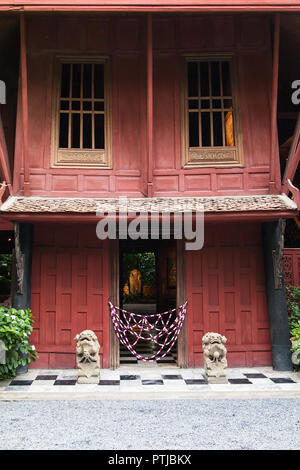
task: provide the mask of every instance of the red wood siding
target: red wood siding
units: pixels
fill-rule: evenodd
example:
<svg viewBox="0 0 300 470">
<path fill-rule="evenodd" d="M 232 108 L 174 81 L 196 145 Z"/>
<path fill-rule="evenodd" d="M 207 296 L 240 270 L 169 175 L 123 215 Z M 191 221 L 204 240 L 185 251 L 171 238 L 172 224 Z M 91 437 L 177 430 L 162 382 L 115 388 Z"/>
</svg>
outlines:
<svg viewBox="0 0 300 470">
<path fill-rule="evenodd" d="M 146 16 L 107 17 L 57 16 L 28 17 L 29 154 L 32 195 L 75 196 L 113 196 L 117 194 L 127 194 L 132 197 L 143 196 L 146 191 L 147 164 L 146 159 Z M 269 19 L 263 16 L 199 15 L 187 16 L 153 15 L 154 68 L 154 89 L 153 196 L 171 195 L 262 194 L 268 193 L 270 153 L 270 103 L 271 57 Z M 50 168 L 50 150 L 53 65 L 54 55 L 59 54 L 108 54 L 112 59 L 112 136 L 113 170 L 72 169 Z M 184 53 L 230 52 L 234 53 L 237 62 L 242 132 L 245 168 L 207 168 L 182 170 L 181 162 L 181 60 Z M 17 125 L 16 161 L 14 170 L 15 192 L 22 191 L 24 177 L 21 142 L 21 128 Z"/>
<path fill-rule="evenodd" d="M 286 285 L 291 286 L 300 286 L 300 248 L 295 249 L 285 249 L 284 252 L 283 266 L 284 272 L 284 277 Z"/>
<path fill-rule="evenodd" d="M 193 367 L 203 366 L 202 343 L 202 336 L 209 331 L 219 332 L 227 337 L 228 361 L 229 366 L 258 366 L 271 364 L 271 352 L 268 315 L 266 299 L 260 225 L 254 224 L 234 225 L 208 226 L 205 235 L 205 247 L 198 252 L 186 251 L 186 278 L 187 298 L 189 302 L 188 313 L 188 335 L 189 365 Z"/>
<path fill-rule="evenodd" d="M 85 329 L 91 329 L 97 334 L 101 347 L 100 353 L 101 367 L 109 367 L 108 307 L 107 309 L 109 282 L 108 245 L 96 238 L 95 227 L 62 226 L 58 228 L 51 226 L 44 225 L 35 227 L 32 274 L 32 310 L 35 320 L 31 341 L 36 347 L 40 358 L 33 367 L 70 368 L 75 367 L 75 335 Z"/>
</svg>

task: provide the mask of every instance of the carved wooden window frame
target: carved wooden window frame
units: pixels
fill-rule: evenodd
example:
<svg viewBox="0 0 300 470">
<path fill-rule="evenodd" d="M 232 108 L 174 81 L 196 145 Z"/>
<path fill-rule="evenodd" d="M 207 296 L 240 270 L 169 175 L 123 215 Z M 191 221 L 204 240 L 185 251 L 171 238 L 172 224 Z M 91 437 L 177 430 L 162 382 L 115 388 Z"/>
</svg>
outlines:
<svg viewBox="0 0 300 470">
<path fill-rule="evenodd" d="M 111 88 L 111 64 L 108 56 L 57 56 L 55 60 L 53 90 L 52 125 L 51 148 L 51 167 L 110 169 L 112 168 L 112 133 Z M 104 100 L 94 98 L 94 93 L 90 99 L 83 99 L 81 90 L 81 97 L 75 100 L 80 101 L 80 113 L 84 114 L 83 105 L 84 100 L 92 103 L 92 111 L 86 111 L 93 116 L 94 112 L 94 102 L 99 101 L 104 101 L 104 149 L 76 148 L 59 148 L 59 138 L 61 90 L 62 64 L 103 64 L 104 68 Z M 71 104 L 68 111 L 71 116 Z M 93 142 L 95 137 L 92 137 Z"/>
<path fill-rule="evenodd" d="M 182 138 L 182 167 L 185 169 L 207 167 L 217 168 L 236 167 L 244 167 L 244 159 L 242 147 L 242 141 L 241 124 L 237 83 L 237 67 L 235 58 L 233 54 L 227 53 L 225 54 L 215 54 L 199 55 L 187 54 L 183 56 L 182 79 L 183 86 L 182 99 L 182 128 L 181 132 Z M 188 62 L 220 62 L 222 61 L 228 61 L 230 65 L 230 74 L 232 91 L 231 92 L 231 97 L 233 105 L 234 133 L 235 146 L 225 146 L 193 147 L 189 147 L 189 127 L 188 86 Z M 213 96 L 210 93 L 209 100 L 214 100 Z M 222 103 L 224 99 L 225 94 L 221 97 Z M 205 99 L 199 95 L 197 99 Z M 210 109 L 214 109 L 213 108 L 210 101 Z"/>
</svg>

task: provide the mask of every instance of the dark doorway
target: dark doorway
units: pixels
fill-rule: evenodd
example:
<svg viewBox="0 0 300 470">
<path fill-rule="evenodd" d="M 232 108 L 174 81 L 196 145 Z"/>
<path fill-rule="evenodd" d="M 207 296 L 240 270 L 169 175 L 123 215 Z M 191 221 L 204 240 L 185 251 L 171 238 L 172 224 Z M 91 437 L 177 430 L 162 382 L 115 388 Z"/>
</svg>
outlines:
<svg viewBox="0 0 300 470">
<path fill-rule="evenodd" d="M 120 276 L 120 286 L 119 300 L 121 308 L 133 313 L 145 315 L 152 315 L 176 308 L 177 281 L 176 256 L 176 244 L 172 241 L 140 241 L 120 241 L 120 252 L 119 256 Z M 135 346 L 135 350 L 142 356 L 150 356 L 155 353 L 157 346 L 151 341 L 139 340 Z M 120 364 L 133 364 L 138 362 L 137 358 L 124 346 L 120 343 Z M 156 362 L 175 364 L 177 363 L 177 341 L 170 352 L 164 357 Z"/>
</svg>

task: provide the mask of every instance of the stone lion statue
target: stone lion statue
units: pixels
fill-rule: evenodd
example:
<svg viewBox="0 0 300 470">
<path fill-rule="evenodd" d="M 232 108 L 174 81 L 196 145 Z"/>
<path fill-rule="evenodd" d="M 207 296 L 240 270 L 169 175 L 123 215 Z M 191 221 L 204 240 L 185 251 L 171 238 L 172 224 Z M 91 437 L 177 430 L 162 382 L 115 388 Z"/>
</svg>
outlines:
<svg viewBox="0 0 300 470">
<path fill-rule="evenodd" d="M 100 361 L 99 356 L 100 346 L 96 335 L 93 331 L 89 330 L 84 330 L 74 338 L 77 343 L 76 348 L 76 359 L 78 370 L 78 383 L 98 383 L 100 375 Z"/>
<path fill-rule="evenodd" d="M 209 332 L 204 335 L 202 339 L 202 343 L 204 359 L 204 364 L 205 374 L 209 382 L 222 383 L 227 383 L 226 371 L 227 365 L 227 361 L 226 357 L 227 351 L 226 347 L 223 345 L 227 342 L 227 338 L 218 333 L 213 332 Z"/>
</svg>

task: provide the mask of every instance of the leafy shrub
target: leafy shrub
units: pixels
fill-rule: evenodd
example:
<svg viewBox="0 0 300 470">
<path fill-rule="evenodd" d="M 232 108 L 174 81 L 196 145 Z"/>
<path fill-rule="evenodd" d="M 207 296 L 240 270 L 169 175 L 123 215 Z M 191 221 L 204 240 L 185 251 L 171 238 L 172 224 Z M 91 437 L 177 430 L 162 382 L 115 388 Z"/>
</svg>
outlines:
<svg viewBox="0 0 300 470">
<path fill-rule="evenodd" d="M 298 325 L 298 321 L 300 321 L 300 286 L 295 287 L 291 286 L 287 286 L 286 288 L 287 294 L 287 305 L 289 317 L 289 323 L 290 329 L 296 328 Z"/>
<path fill-rule="evenodd" d="M 292 347 L 291 349 L 292 353 L 297 353 L 292 355 L 294 365 L 298 368 L 300 367 L 300 321 L 298 321 L 298 326 L 297 326 L 291 330 L 291 332 L 292 338 L 291 336 Z"/>
<path fill-rule="evenodd" d="M 6 364 L 0 364 L 0 379 L 8 378 L 16 376 L 16 371 L 19 366 L 25 366 L 39 357 L 35 351 L 35 347 L 29 344 L 29 337 L 33 329 L 32 324 L 33 321 L 30 309 L 23 310 L 23 309 L 18 310 L 11 308 L 0 306 L 0 339 L 5 343 L 6 357 Z"/>
<path fill-rule="evenodd" d="M 9 296 L 10 292 L 11 280 L 12 258 L 12 254 L 0 254 L 0 294 Z"/>
<path fill-rule="evenodd" d="M 294 353 L 299 350 L 300 353 L 300 286 L 293 287 L 289 286 L 286 288 L 287 292 L 287 303 L 289 318 L 289 322 L 291 341 L 292 343 L 291 352 Z M 298 367 L 295 363 L 296 368 L 299 368 L 299 364 Z"/>
</svg>

